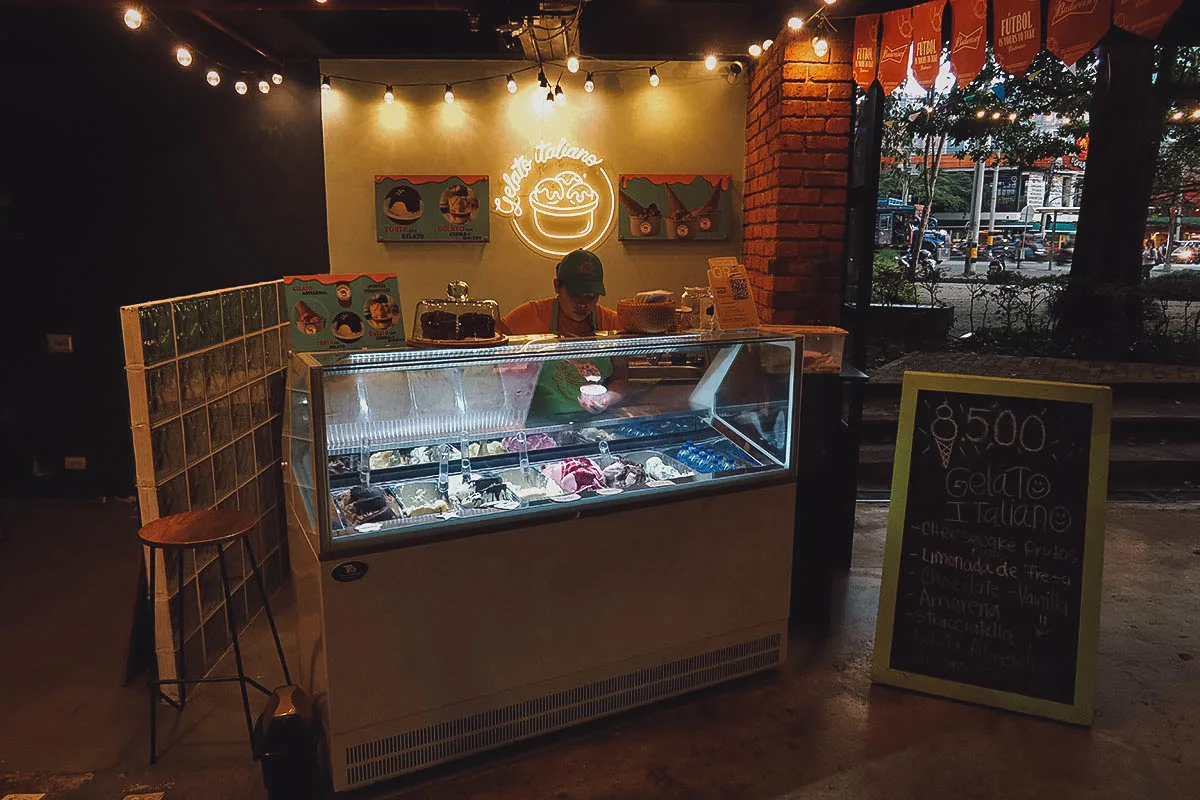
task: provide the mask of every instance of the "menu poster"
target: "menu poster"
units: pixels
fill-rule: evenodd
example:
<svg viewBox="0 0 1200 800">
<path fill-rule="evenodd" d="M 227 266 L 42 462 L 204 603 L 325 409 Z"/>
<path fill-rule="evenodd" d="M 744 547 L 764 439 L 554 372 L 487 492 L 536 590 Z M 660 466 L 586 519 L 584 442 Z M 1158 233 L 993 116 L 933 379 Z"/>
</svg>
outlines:
<svg viewBox="0 0 1200 800">
<path fill-rule="evenodd" d="M 732 330 L 758 327 L 760 323 L 757 308 L 751 293 L 749 279 L 745 266 L 737 262 L 736 257 L 709 258 L 708 280 L 713 296 L 718 327 L 723 330 Z"/>
<path fill-rule="evenodd" d="M 292 351 L 299 352 L 382 349 L 400 347 L 406 345 L 406 335 L 401 308 L 396 274 L 323 274 L 302 276 L 287 276 L 283 278 L 285 298 L 289 310 Z"/>
<path fill-rule="evenodd" d="M 487 176 L 477 175 L 450 176 L 446 175 L 376 175 L 374 179 L 377 242 L 487 242 L 489 238 L 489 182 Z"/>
<path fill-rule="evenodd" d="M 621 174 L 619 178 L 618 240 L 668 240 L 673 241 L 728 240 L 733 223 L 732 175 L 673 174 L 669 175 L 643 175 Z"/>
<path fill-rule="evenodd" d="M 874 681 L 1079 724 L 1091 724 L 1093 713 L 1105 513 L 1111 396 L 1108 387 L 906 372 L 904 379 L 873 666 Z"/>
</svg>

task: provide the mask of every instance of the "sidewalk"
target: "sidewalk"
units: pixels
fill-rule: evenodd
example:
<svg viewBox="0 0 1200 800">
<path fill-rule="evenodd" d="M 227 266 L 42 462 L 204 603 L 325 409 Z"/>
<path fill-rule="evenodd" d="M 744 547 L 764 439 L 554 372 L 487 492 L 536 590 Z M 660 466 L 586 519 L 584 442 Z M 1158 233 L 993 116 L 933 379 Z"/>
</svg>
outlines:
<svg viewBox="0 0 1200 800">
<path fill-rule="evenodd" d="M 971 282 L 985 279 L 990 258 L 982 257 L 974 261 L 971 275 L 964 275 L 965 261 L 961 259 L 946 259 L 938 265 L 942 269 L 944 282 Z M 1070 272 L 1071 264 L 1058 265 L 1047 262 L 1038 262 L 1022 261 L 1019 267 L 1015 261 L 1005 260 L 1006 271 L 1030 277 L 1040 277 L 1050 275 L 1065 275 Z"/>
</svg>

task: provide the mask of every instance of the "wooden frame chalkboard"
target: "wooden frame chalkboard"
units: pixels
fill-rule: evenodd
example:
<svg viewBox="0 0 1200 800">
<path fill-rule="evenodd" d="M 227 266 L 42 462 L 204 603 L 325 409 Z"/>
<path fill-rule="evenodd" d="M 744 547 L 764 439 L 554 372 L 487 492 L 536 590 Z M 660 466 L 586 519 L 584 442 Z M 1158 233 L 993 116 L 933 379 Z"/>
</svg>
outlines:
<svg viewBox="0 0 1200 800">
<path fill-rule="evenodd" d="M 872 673 L 875 682 L 1079 724 L 1091 724 L 1093 715 L 1112 397 L 1108 387 L 911 372 L 904 377 Z"/>
</svg>

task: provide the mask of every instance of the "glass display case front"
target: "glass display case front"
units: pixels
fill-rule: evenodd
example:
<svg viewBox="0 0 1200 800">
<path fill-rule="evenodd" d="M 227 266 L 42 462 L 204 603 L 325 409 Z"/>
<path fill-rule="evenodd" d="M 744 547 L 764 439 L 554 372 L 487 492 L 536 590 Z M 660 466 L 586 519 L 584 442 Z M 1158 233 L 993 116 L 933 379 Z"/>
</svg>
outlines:
<svg viewBox="0 0 1200 800">
<path fill-rule="evenodd" d="M 535 521 L 538 516 L 780 480 L 792 476 L 799 382 L 798 340 L 786 335 L 746 332 L 633 337 L 616 335 L 574 340 L 549 336 L 513 337 L 510 344 L 489 349 L 295 354 L 289 370 L 285 431 L 289 522 L 300 526 L 319 552 L 386 541 L 397 544 Z M 605 404 L 588 400 L 604 394 Z"/>
</svg>

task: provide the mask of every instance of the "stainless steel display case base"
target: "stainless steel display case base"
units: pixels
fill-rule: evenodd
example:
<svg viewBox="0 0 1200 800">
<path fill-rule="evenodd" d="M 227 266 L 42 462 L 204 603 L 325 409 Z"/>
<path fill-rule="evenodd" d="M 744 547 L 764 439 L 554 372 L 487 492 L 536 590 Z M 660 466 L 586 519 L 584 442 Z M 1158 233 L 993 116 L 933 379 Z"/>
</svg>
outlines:
<svg viewBox="0 0 1200 800">
<path fill-rule="evenodd" d="M 785 660 L 795 489 L 788 483 L 563 517 L 521 528 L 320 561 L 307 539 L 292 527 L 291 555 L 299 609 L 302 685 L 313 694 L 321 711 L 334 787 L 341 792 L 772 667 Z M 339 577 L 362 574 L 356 581 L 334 581 L 334 571 L 347 561 L 360 562 L 356 570 L 340 569 Z"/>
</svg>

